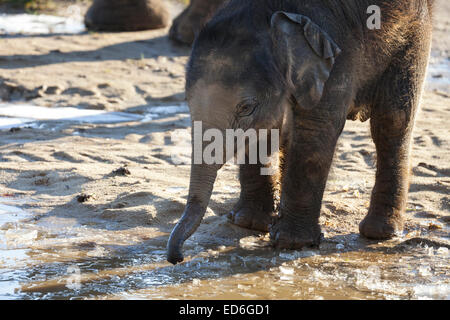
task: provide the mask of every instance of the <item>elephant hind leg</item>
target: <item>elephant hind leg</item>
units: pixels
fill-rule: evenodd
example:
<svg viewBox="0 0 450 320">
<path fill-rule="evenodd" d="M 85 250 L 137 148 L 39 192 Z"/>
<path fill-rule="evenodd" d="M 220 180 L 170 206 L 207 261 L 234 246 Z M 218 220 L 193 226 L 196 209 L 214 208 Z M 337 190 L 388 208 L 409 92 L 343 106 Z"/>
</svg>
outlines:
<svg viewBox="0 0 450 320">
<path fill-rule="evenodd" d="M 403 231 L 404 223 L 404 214 L 407 201 L 407 195 L 409 187 L 409 158 L 412 133 L 415 115 L 419 105 L 429 51 L 424 47 L 418 48 L 413 46 L 403 54 L 412 60 L 406 60 L 403 64 L 398 61 L 390 67 L 382 80 L 382 88 L 379 93 L 380 98 L 372 110 L 371 119 L 371 133 L 376 146 L 377 154 L 377 169 L 375 186 L 372 193 L 371 202 L 368 214 L 359 226 L 360 232 L 363 236 L 373 239 L 389 239 Z"/>
<path fill-rule="evenodd" d="M 377 153 L 377 167 L 376 182 L 372 193 L 371 202 L 368 214 L 360 225 L 360 233 L 364 236 L 371 239 L 387 239 L 391 238 L 403 230 L 404 222 L 403 214 L 405 209 L 409 184 L 409 152 L 411 136 L 411 128 L 407 127 L 412 125 L 411 116 L 401 109 L 397 111 L 390 112 L 381 117 L 372 118 L 371 123 L 371 128 L 374 141 L 376 145 Z"/>
</svg>

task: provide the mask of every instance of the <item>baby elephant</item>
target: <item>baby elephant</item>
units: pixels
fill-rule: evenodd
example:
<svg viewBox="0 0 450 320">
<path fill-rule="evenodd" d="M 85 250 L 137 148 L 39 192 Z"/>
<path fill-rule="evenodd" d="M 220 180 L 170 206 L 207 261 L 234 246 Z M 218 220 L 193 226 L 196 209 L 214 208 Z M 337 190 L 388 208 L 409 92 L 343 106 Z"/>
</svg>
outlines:
<svg viewBox="0 0 450 320">
<path fill-rule="evenodd" d="M 323 194 L 337 141 L 347 119 L 364 121 L 370 118 L 371 131 L 377 152 L 377 173 L 368 214 L 360 225 L 360 233 L 370 239 L 388 239 L 402 231 L 408 188 L 409 157 L 412 130 L 421 95 L 429 56 L 432 26 L 432 0 L 284 0 L 231 0 L 205 26 L 195 41 L 187 72 L 186 90 L 193 124 L 201 124 L 202 132 L 211 129 L 224 135 L 231 130 L 279 130 L 279 175 L 261 175 L 262 162 L 240 164 L 241 197 L 229 216 L 230 221 L 240 226 L 270 232 L 271 240 L 276 248 L 294 249 L 318 245 L 321 237 L 319 218 Z M 210 198 L 220 162 L 198 161 L 198 154 L 206 144 L 193 134 L 193 156 L 189 194 L 184 214 L 172 232 L 168 245 L 168 261 L 175 264 L 183 260 L 181 249 L 185 240 L 192 235 L 201 222 Z M 382 23 L 373 23 L 374 16 L 379 11 Z M 216 150 L 218 158 L 230 150 Z M 276 200 L 280 192 L 279 205 Z"/>
</svg>

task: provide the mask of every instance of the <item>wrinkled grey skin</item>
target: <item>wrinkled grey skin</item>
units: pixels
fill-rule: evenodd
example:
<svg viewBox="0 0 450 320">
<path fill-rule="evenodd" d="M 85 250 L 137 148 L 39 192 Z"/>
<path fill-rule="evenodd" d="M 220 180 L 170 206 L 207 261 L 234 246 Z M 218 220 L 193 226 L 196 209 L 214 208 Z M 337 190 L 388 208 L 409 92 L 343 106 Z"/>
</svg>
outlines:
<svg viewBox="0 0 450 320">
<path fill-rule="evenodd" d="M 315 0 L 231 0 L 228 5 L 219 11 L 200 33 L 194 44 L 188 68 L 186 90 L 193 121 L 202 121 L 204 129 L 213 128 L 223 131 L 229 128 L 279 129 L 281 133 L 280 165 L 279 174 L 270 177 L 258 175 L 260 165 L 240 165 L 241 196 L 229 216 L 230 221 L 240 226 L 269 232 L 275 248 L 293 249 L 318 245 L 321 237 L 319 218 L 322 199 L 337 140 L 347 119 L 371 120 L 371 132 L 377 151 L 377 174 L 368 215 L 361 223 L 360 231 L 363 236 L 376 239 L 387 239 L 402 231 L 408 186 L 409 150 L 414 119 L 419 103 L 430 50 L 432 0 Z M 193 165 L 188 200 L 183 216 L 172 232 L 168 245 L 168 261 L 175 264 L 183 260 L 181 249 L 184 241 L 192 235 L 200 224 L 208 204 L 220 165 Z M 384 17 L 381 30 L 368 30 L 366 23 L 368 17 L 366 10 L 369 5 L 378 5 Z"/>
</svg>

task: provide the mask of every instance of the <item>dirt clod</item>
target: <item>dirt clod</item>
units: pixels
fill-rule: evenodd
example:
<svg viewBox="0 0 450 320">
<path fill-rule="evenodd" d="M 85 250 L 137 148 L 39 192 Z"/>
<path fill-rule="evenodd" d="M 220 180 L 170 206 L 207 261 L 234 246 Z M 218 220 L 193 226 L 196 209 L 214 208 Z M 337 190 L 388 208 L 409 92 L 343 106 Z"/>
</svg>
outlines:
<svg viewBox="0 0 450 320">
<path fill-rule="evenodd" d="M 76 198 L 79 203 L 83 203 L 88 201 L 90 201 L 88 200 L 92 198 L 92 195 L 85 194 L 81 194 L 76 197 Z"/>
<path fill-rule="evenodd" d="M 117 169 L 112 172 L 112 175 L 119 176 L 127 176 L 131 174 L 131 172 L 124 166 L 122 167 L 121 167 Z"/>
</svg>

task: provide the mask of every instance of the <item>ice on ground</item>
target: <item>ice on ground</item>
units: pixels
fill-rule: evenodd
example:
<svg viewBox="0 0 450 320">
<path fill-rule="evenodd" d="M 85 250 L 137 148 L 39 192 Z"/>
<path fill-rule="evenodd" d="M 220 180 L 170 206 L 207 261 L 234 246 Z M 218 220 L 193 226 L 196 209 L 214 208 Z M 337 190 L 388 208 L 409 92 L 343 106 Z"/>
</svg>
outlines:
<svg viewBox="0 0 450 320">
<path fill-rule="evenodd" d="M 0 229 L 1 231 L 3 225 L 7 223 L 12 223 L 17 222 L 29 216 L 29 214 L 21 209 L 17 207 L 0 203 Z"/>
<path fill-rule="evenodd" d="M 60 17 L 48 15 L 18 14 L 0 14 L 0 33 L 7 34 L 45 34 L 64 33 L 77 34 L 85 31 L 85 26 L 81 18 L 77 15 L 73 17 Z"/>
<path fill-rule="evenodd" d="M 16 126 L 23 126 L 38 120 L 39 121 L 47 120 L 70 121 L 89 123 L 112 123 L 134 121 L 142 120 L 143 116 L 135 114 L 120 112 L 111 112 L 100 110 L 81 109 L 72 107 L 50 108 L 24 104 L 20 104 L 0 103 L 0 129 L 7 129 Z"/>
<path fill-rule="evenodd" d="M 170 187 L 165 190 L 169 193 L 179 193 L 184 191 L 187 189 L 184 187 Z"/>
<path fill-rule="evenodd" d="M 51 108 L 26 104 L 22 104 L 0 103 L 0 129 L 8 129 L 14 127 L 29 126 L 33 126 L 35 121 L 70 121 L 88 123 L 113 123 L 137 121 L 148 122 L 166 115 L 181 113 L 185 113 L 189 111 L 186 105 L 176 106 L 162 106 L 148 109 L 153 113 L 142 115 L 124 112 L 112 112 L 101 110 L 84 109 L 72 107 L 65 107 Z"/>
<path fill-rule="evenodd" d="M 1 118 L 0 116 L 0 129 L 8 129 L 14 127 L 20 127 L 25 125 L 34 121 L 33 119 L 21 118 Z"/>
<path fill-rule="evenodd" d="M 149 122 L 160 117 L 165 116 L 181 113 L 189 113 L 189 107 L 186 105 L 179 105 L 177 106 L 163 106 L 151 107 L 147 109 L 148 112 L 146 113 L 141 121 L 144 122 Z"/>
<path fill-rule="evenodd" d="M 450 298 L 450 285 L 448 284 L 439 284 L 435 285 L 418 285 L 413 288 L 414 290 L 415 297 L 420 300 L 429 300 L 438 299 L 449 300 Z"/>
<path fill-rule="evenodd" d="M 428 67 L 426 83 L 426 90 L 436 90 L 441 91 L 447 94 L 450 94 L 450 61 L 448 58 L 438 57 L 434 57 L 432 56 Z"/>
<path fill-rule="evenodd" d="M 155 114 L 167 114 L 184 113 L 188 113 L 189 111 L 189 109 L 187 105 L 182 105 L 178 106 L 164 106 L 152 107 L 148 109 L 149 112 Z"/>
</svg>

